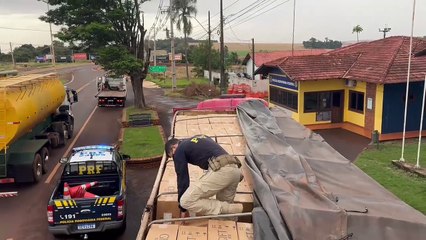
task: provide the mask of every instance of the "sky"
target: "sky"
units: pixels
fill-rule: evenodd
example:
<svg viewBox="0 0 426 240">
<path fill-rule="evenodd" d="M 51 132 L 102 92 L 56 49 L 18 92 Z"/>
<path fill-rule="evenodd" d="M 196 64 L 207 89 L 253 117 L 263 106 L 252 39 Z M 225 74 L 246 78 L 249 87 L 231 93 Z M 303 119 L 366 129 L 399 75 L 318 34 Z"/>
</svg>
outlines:
<svg viewBox="0 0 426 240">
<path fill-rule="evenodd" d="M 391 29 L 386 36 L 411 36 L 413 8 L 414 0 L 223 0 L 224 16 L 224 42 L 250 43 L 252 38 L 256 43 L 291 43 L 293 39 L 293 13 L 295 9 L 295 20 L 294 43 L 301 43 L 308 40 L 312 37 L 322 41 L 326 38 L 346 42 L 356 42 L 356 34 L 352 33 L 353 26 L 359 25 L 364 29 L 359 35 L 360 41 L 368 41 L 383 38 L 383 33 L 378 30 L 387 27 Z M 23 44 L 31 44 L 38 46 L 50 43 L 49 24 L 37 19 L 47 11 L 47 5 L 41 1 L 33 0 L 0 0 L 0 46 L 2 52 L 9 52 L 11 42 L 13 48 Z M 219 40 L 218 29 L 219 24 L 220 0 L 198 0 L 196 5 L 198 13 L 192 21 L 193 27 L 192 39 L 206 39 L 208 10 L 211 14 L 211 25 L 214 30 L 212 36 L 213 40 Z M 150 32 L 150 39 L 154 36 L 153 26 L 157 19 L 156 29 L 158 29 L 157 40 L 166 38 L 164 28 L 170 29 L 170 22 L 164 22 L 165 14 L 157 14 L 159 9 L 165 10 L 169 6 L 170 0 L 151 0 L 142 4 L 141 9 L 144 13 L 145 28 Z M 426 36 L 426 0 L 417 0 L 414 22 L 414 36 Z M 175 29 L 175 37 L 181 37 L 184 35 Z M 60 27 L 52 25 L 53 33 L 57 31 Z"/>
</svg>

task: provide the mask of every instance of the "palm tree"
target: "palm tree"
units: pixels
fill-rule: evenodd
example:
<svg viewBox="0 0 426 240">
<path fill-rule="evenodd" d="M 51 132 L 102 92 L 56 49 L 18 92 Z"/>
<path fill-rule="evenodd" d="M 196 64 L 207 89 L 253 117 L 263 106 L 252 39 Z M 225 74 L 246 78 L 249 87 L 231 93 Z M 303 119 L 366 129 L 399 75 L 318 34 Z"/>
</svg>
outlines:
<svg viewBox="0 0 426 240">
<path fill-rule="evenodd" d="M 352 33 L 355 33 L 356 31 L 357 37 L 357 42 L 359 42 L 359 33 L 363 31 L 363 28 L 359 25 L 355 25 L 357 26 L 353 27 Z"/>
<path fill-rule="evenodd" d="M 172 14 L 172 20 L 176 22 L 176 25 L 178 30 L 184 32 L 185 53 L 186 67 L 186 71 L 187 79 L 189 79 L 188 58 L 188 49 L 187 36 L 191 34 L 192 32 L 192 24 L 190 20 L 191 15 L 196 15 L 197 11 L 196 6 L 197 0 L 174 0 L 172 6 L 173 13 Z"/>
</svg>

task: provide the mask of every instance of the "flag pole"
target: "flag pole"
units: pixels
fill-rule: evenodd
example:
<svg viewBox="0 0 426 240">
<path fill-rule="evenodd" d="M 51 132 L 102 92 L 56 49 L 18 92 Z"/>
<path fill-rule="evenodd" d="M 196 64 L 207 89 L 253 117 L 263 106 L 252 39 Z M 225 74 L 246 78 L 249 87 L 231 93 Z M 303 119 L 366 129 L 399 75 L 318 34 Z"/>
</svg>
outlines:
<svg viewBox="0 0 426 240">
<path fill-rule="evenodd" d="M 405 106 L 404 113 L 404 118 L 403 133 L 402 144 L 400 161 L 404 162 L 405 161 L 404 156 L 405 140 L 406 130 L 407 114 L 408 102 L 409 88 L 410 72 L 411 64 L 412 46 L 413 38 L 414 24 L 415 12 L 416 0 L 413 0 L 413 4 L 412 23 L 410 41 L 409 57 L 408 64 L 407 78 L 406 87 Z"/>
<path fill-rule="evenodd" d="M 424 85 L 423 98 L 421 114 L 420 126 L 419 131 L 419 136 L 418 147 L 416 163 L 415 167 L 418 168 L 420 168 L 419 162 L 420 154 L 422 134 L 423 125 L 424 111 L 425 104 L 426 86 L 426 74 L 425 76 Z"/>
</svg>

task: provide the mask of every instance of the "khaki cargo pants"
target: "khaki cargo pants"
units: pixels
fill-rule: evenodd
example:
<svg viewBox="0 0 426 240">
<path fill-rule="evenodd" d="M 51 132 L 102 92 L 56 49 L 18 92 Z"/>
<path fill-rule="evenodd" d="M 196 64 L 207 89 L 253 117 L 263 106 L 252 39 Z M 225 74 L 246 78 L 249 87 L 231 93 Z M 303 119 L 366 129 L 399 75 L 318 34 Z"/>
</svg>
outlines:
<svg viewBox="0 0 426 240">
<path fill-rule="evenodd" d="M 230 164 L 221 167 L 218 171 L 212 171 L 210 168 L 198 181 L 192 182 L 187 190 L 185 191 L 180 200 L 180 205 L 191 213 L 195 213 L 203 215 L 216 215 L 222 213 L 222 209 L 227 208 L 228 204 L 233 202 L 236 192 L 237 187 L 242 177 L 241 169 L 235 164 Z M 210 198 L 216 195 L 216 199 L 210 199 Z"/>
</svg>

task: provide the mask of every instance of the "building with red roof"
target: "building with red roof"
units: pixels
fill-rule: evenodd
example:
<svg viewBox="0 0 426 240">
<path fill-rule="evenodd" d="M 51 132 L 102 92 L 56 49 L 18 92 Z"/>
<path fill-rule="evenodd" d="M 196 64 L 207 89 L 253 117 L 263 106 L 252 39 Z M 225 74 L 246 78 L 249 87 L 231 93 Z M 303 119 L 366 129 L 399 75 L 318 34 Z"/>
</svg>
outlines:
<svg viewBox="0 0 426 240">
<path fill-rule="evenodd" d="M 254 69 L 255 71 L 262 65 L 269 62 L 279 59 L 292 56 L 318 55 L 329 51 L 331 50 L 323 49 L 307 49 L 309 50 L 304 50 L 286 51 L 264 52 L 258 52 L 254 53 L 254 60 L 255 64 Z M 245 66 L 245 72 L 250 76 L 254 75 L 253 74 L 253 61 L 252 54 L 248 53 L 241 64 Z"/>
<path fill-rule="evenodd" d="M 270 102 L 293 111 L 293 118 L 312 129 L 331 128 L 343 128 L 371 138 L 372 131 L 377 131 L 380 135 L 380 140 L 401 139 L 404 123 L 404 114 L 406 94 L 406 87 L 410 46 L 410 37 L 396 36 L 369 42 L 364 42 L 351 45 L 332 51 L 318 55 L 285 57 L 262 64 L 255 74 L 261 74 L 269 77 Z M 412 48 L 406 129 L 408 137 L 413 136 L 418 136 L 426 70 L 426 39 L 418 38 L 413 38 Z M 424 122 L 422 131 L 426 128 L 426 121 Z"/>
</svg>

